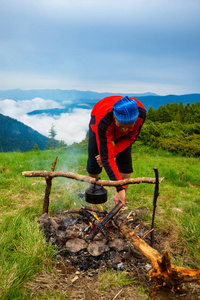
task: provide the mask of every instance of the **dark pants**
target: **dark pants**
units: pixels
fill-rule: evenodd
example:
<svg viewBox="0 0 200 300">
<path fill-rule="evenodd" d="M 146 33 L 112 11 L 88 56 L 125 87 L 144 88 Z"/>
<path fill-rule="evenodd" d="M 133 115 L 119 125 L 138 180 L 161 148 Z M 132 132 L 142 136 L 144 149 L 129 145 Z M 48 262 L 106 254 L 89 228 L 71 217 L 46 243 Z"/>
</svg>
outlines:
<svg viewBox="0 0 200 300">
<path fill-rule="evenodd" d="M 102 170 L 102 169 L 98 164 L 95 157 L 99 154 L 96 140 L 96 136 L 95 134 L 89 126 L 89 133 L 88 152 L 87 171 L 88 173 L 93 174 L 100 174 Z M 116 159 L 116 163 L 118 167 L 119 171 L 119 172 L 128 174 L 133 172 L 132 165 L 132 160 L 131 153 L 132 145 L 128 147 L 123 151 L 117 154 Z M 119 139 L 115 141 L 116 144 Z"/>
</svg>

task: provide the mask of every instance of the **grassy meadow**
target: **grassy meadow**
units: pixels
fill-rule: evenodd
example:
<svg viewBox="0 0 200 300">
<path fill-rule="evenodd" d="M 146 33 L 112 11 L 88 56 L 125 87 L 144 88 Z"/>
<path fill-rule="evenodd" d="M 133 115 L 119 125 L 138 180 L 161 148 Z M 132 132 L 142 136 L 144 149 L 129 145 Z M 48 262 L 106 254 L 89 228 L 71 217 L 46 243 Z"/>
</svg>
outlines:
<svg viewBox="0 0 200 300">
<path fill-rule="evenodd" d="M 55 251 L 51 246 L 46 244 L 37 224 L 37 218 L 42 215 L 43 200 L 46 185 L 45 178 L 23 178 L 22 171 L 51 170 L 52 164 L 58 154 L 58 158 L 55 170 L 66 171 L 87 175 L 85 168 L 87 157 L 87 147 L 83 144 L 70 146 L 66 149 L 51 150 L 20 153 L 0 153 L 0 286 L 0 299 L 46 299 L 37 297 L 31 298 L 31 292 L 26 286 L 26 282 L 31 281 L 35 276 L 43 271 L 48 272 L 53 272 L 54 257 Z M 142 146 L 138 141 L 133 148 L 133 163 L 134 171 L 131 177 L 155 177 L 153 167 L 158 168 L 159 176 L 166 178 L 160 183 L 155 222 L 155 226 L 159 233 L 167 238 L 162 250 L 169 250 L 172 261 L 176 265 L 194 268 L 200 266 L 200 224 L 199 220 L 200 212 L 200 158 L 185 157 L 158 149 L 152 149 Z M 54 215 L 73 206 L 80 207 L 84 200 L 78 197 L 78 193 L 88 187 L 87 183 L 79 182 L 75 180 L 63 178 L 53 178 L 50 198 L 49 215 Z M 149 213 L 142 217 L 141 221 L 150 227 L 153 207 L 154 184 L 143 184 L 130 185 L 127 194 L 128 210 L 144 206 L 149 208 Z M 115 188 L 108 186 L 108 202 L 104 205 L 104 209 L 111 209 L 114 205 Z M 64 299 L 58 294 L 54 294 L 51 299 Z M 108 179 L 104 170 L 101 175 L 101 179 Z"/>
</svg>

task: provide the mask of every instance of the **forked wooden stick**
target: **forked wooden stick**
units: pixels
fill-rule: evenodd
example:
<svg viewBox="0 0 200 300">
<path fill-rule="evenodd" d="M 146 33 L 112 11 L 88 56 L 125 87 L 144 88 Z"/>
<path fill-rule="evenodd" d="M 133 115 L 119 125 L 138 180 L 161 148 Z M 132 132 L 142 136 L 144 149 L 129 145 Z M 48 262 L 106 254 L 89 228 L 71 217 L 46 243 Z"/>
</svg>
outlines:
<svg viewBox="0 0 200 300">
<path fill-rule="evenodd" d="M 46 180 L 46 187 L 44 199 L 43 210 L 43 214 L 46 213 L 48 213 L 49 202 L 49 198 L 51 190 L 52 183 L 52 179 L 51 177 L 47 175 L 45 178 Z M 57 161 L 58 157 L 57 155 L 52 165 L 51 171 L 53 172 L 56 166 Z"/>
</svg>

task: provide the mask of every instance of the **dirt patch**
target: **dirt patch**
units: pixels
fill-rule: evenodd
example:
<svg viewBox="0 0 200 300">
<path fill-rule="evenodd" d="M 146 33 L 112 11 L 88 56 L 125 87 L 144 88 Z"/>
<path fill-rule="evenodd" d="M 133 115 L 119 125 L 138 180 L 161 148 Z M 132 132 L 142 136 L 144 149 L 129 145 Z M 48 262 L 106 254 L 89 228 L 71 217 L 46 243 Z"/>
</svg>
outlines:
<svg viewBox="0 0 200 300">
<path fill-rule="evenodd" d="M 40 295 L 54 294 L 57 292 L 62 296 L 66 297 L 66 299 L 88 299 L 86 300 L 95 299 L 109 299 L 138 299 L 138 288 L 134 286 L 132 287 L 115 287 L 105 290 L 100 290 L 99 285 L 99 274 L 94 274 L 94 276 L 90 277 L 86 275 L 75 272 L 68 274 L 59 271 L 59 269 L 55 269 L 53 274 L 49 274 L 43 273 L 33 281 L 27 284 L 27 288 L 30 288 L 32 291 L 31 295 L 31 299 L 36 299 L 40 297 Z M 140 299 L 147 299 L 147 296 L 144 297 Z"/>
<path fill-rule="evenodd" d="M 43 273 L 27 284 L 26 287 L 31 290 L 31 299 L 64 299 L 62 298 L 71 300 L 80 299 L 89 300 L 93 299 L 97 300 L 102 299 L 112 300 L 116 299 L 137 300 L 135 299 L 145 300 L 149 299 L 158 300 L 172 300 L 177 299 L 192 300 L 196 300 L 200 299 L 200 287 L 196 284 L 190 284 L 190 286 L 184 288 L 183 292 L 179 294 L 174 294 L 170 291 L 164 288 L 160 289 L 154 297 L 150 298 L 149 295 L 149 290 L 152 286 L 152 283 L 142 280 L 141 274 L 139 274 L 138 279 L 136 274 L 129 274 L 129 276 L 136 278 L 139 282 L 134 284 L 125 286 L 116 286 L 102 290 L 101 289 L 101 270 L 99 270 L 99 274 L 88 274 L 76 271 L 75 268 L 60 268 L 60 265 L 56 265 L 53 273 Z"/>
</svg>

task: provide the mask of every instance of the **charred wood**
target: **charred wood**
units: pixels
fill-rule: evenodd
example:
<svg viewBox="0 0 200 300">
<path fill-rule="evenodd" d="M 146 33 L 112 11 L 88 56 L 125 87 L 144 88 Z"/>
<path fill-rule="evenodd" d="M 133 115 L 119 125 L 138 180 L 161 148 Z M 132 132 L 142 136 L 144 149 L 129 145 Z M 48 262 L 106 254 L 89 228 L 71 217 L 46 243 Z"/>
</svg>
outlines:
<svg viewBox="0 0 200 300">
<path fill-rule="evenodd" d="M 123 207 L 121 202 L 117 204 L 107 215 L 102 221 L 101 224 L 105 226 L 109 221 L 113 219 L 113 218 L 121 209 Z M 86 238 L 86 240 L 92 240 L 96 235 L 99 231 L 99 228 L 98 227 L 94 229 Z"/>
<path fill-rule="evenodd" d="M 108 230 L 103 223 L 97 220 L 89 211 L 85 210 L 82 208 L 73 208 L 66 211 L 69 213 L 77 213 L 87 218 L 92 224 L 95 228 L 92 232 L 92 234 L 94 230 L 95 231 L 95 235 L 94 236 L 100 231 L 104 234 L 102 235 L 108 236 L 109 234 Z M 89 226 L 90 232 L 88 232 L 88 234 L 90 233 L 92 229 L 91 226 Z M 86 231 L 88 231 L 87 229 Z"/>
<path fill-rule="evenodd" d="M 104 225 L 103 223 L 99 221 L 89 212 L 85 210 L 80 209 L 80 212 L 79 213 L 85 217 L 89 220 L 90 220 L 90 221 L 98 230 L 98 231 L 100 230 L 106 237 L 109 233 L 108 230 Z"/>
<path fill-rule="evenodd" d="M 104 216 L 108 214 L 108 211 L 106 210 L 102 210 L 91 207 L 90 207 L 83 205 L 82 205 L 81 209 L 84 210 L 90 211 L 96 213 L 97 215 Z M 70 209 L 66 210 L 68 211 L 64 211 L 65 214 L 65 212 L 74 213 L 78 213 L 80 212 L 80 208 L 72 208 Z"/>
<path fill-rule="evenodd" d="M 86 206 L 82 205 L 82 209 L 94 212 L 98 214 L 99 215 L 104 215 L 108 214 L 108 211 L 106 210 L 102 210 L 91 207 Z"/>
</svg>

